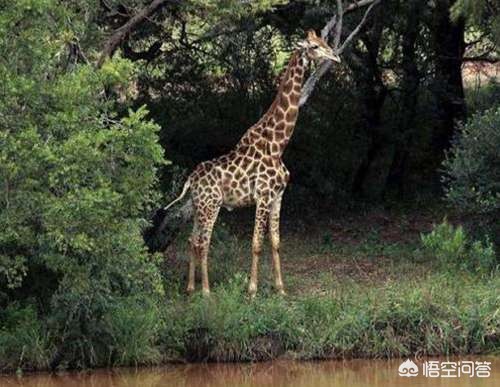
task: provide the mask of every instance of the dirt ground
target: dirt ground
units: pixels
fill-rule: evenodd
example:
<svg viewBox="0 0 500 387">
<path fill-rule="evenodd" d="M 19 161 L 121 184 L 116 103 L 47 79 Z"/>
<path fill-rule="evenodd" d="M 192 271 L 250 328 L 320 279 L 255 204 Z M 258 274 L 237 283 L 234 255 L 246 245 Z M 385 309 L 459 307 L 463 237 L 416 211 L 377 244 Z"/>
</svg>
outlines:
<svg viewBox="0 0 500 387">
<path fill-rule="evenodd" d="M 310 213 L 298 219 L 285 212 L 282 216 L 281 245 L 282 267 L 285 284 L 290 294 L 313 293 L 325 293 L 333 291 L 336 283 L 354 281 L 383 283 L 404 276 L 426 275 L 430 266 L 425 264 L 420 249 L 420 235 L 432 230 L 433 225 L 441 222 L 445 217 L 452 223 L 459 222 L 458 217 L 454 216 L 440 203 L 438 205 L 425 207 L 388 209 L 375 208 L 354 213 L 330 215 Z M 251 243 L 253 227 L 253 209 L 245 209 L 222 214 L 216 227 L 225 227 L 229 229 L 228 233 L 236 236 L 237 254 L 235 267 L 244 272 L 249 269 L 251 258 Z M 261 286 L 271 286 L 273 278 L 269 243 L 266 243 L 260 265 L 260 278 Z M 217 265 L 217 251 L 212 251 L 212 265 Z"/>
</svg>

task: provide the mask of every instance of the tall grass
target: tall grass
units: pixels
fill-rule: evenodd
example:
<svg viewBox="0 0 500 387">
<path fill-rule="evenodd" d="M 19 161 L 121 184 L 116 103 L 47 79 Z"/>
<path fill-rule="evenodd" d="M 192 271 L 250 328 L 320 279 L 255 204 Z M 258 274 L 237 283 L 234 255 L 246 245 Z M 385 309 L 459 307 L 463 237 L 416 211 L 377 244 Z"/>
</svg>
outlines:
<svg viewBox="0 0 500 387">
<path fill-rule="evenodd" d="M 106 315 L 105 320 L 106 331 L 108 335 L 108 342 L 107 349 L 109 353 L 109 362 L 113 365 L 122 365 L 157 364 L 162 360 L 162 356 L 156 344 L 158 339 L 158 334 L 164 323 L 159 311 L 159 306 L 152 302 L 146 302 L 131 298 L 126 298 L 121 302 L 117 303 Z"/>
<path fill-rule="evenodd" d="M 5 370 L 17 370 L 23 368 L 34 370 L 48 369 L 50 360 L 54 354 L 54 349 L 51 343 L 50 336 L 37 317 L 36 310 L 32 307 L 21 307 L 17 305 L 11 305 L 0 313 L 4 324 L 0 324 L 0 371 Z"/>
<path fill-rule="evenodd" d="M 493 244 L 486 237 L 486 241 L 473 240 L 467 235 L 462 226 L 454 227 L 445 220 L 440 224 L 435 226 L 430 233 L 421 235 L 423 248 L 423 252 L 435 261 L 440 270 L 445 271 L 456 271 L 465 270 L 483 275 L 489 275 L 497 272 L 498 267 L 497 258 Z"/>
<path fill-rule="evenodd" d="M 236 278 L 228 287 L 216 289 L 213 297 L 208 300 L 198 297 L 188 300 L 173 300 L 168 306 L 168 313 L 172 318 L 161 334 L 163 348 L 176 349 L 169 355 L 192 360 L 235 361 L 268 359 L 285 354 L 299 359 L 358 357 L 388 357 L 417 355 L 443 355 L 488 352 L 498 351 L 500 342 L 500 296 L 498 292 L 500 281 L 497 277 L 479 284 L 474 277 L 468 275 L 452 276 L 445 274 L 436 274 L 423 279 L 407 282 L 390 282 L 377 287 L 349 283 L 339 287 L 335 294 L 324 296 L 306 296 L 289 299 L 272 296 L 259 298 L 249 302 L 244 292 L 245 287 L 240 278 Z"/>
<path fill-rule="evenodd" d="M 491 244 L 474 241 L 460 228 L 444 223 L 422 237 L 422 248 L 415 250 L 415 245 L 407 246 L 406 250 L 384 246 L 391 258 L 401 257 L 402 265 L 387 269 L 392 275 L 357 282 L 349 276 L 340 277 L 334 282 L 329 281 L 321 294 L 301 293 L 294 296 L 278 297 L 270 287 L 263 284 L 256 299 L 248 299 L 246 277 L 235 262 L 238 244 L 221 233 L 215 237 L 216 250 L 226 269 L 214 273 L 214 290 L 209 300 L 198 294 L 188 298 L 179 290 L 179 281 L 172 280 L 164 300 L 133 296 L 112 299 L 104 309 L 85 310 L 96 322 L 89 328 L 76 317 L 61 327 L 53 314 L 41 317 L 33 306 L 13 304 L 0 312 L 0 371 L 76 367 L 117 366 L 156 364 L 171 360 L 204 361 L 253 361 L 268 360 L 283 356 L 298 359 L 316 359 L 362 357 L 383 358 L 419 355 L 443 355 L 479 353 L 500 353 L 500 279 L 495 252 Z M 375 249 L 376 244 L 343 252 L 353 259 L 365 249 Z M 165 280 L 175 277 L 182 269 L 173 267 L 165 271 Z M 417 268 L 414 259 L 417 254 L 422 255 Z M 71 299 L 71 303 L 78 310 L 78 299 Z M 92 359 L 86 360 L 82 353 L 91 353 Z M 79 351 L 83 345 L 91 351 Z M 415 269 L 414 276 L 406 272 Z M 68 332 L 63 338 L 59 332 Z"/>
<path fill-rule="evenodd" d="M 481 277 L 466 273 L 439 273 L 407 281 L 395 280 L 377 285 L 355 283 L 351 281 L 337 283 L 331 293 L 319 296 L 308 295 L 281 298 L 272 293 L 263 294 L 252 300 L 248 299 L 244 277 L 237 274 L 228 284 L 216 287 L 210 300 L 197 295 L 191 298 L 179 295 L 159 304 L 147 305 L 128 299 L 119 304 L 106 316 L 104 334 L 96 348 L 104 348 L 96 357 L 100 366 L 154 364 L 170 360 L 207 361 L 249 361 L 268 360 L 282 356 L 298 359 L 312 359 L 366 357 L 384 358 L 417 355 L 441 355 L 500 352 L 500 280 L 499 276 Z M 31 308 L 9 311 L 10 315 L 0 330 L 0 370 L 31 369 L 48 369 L 58 351 L 48 328 L 40 322 Z"/>
</svg>

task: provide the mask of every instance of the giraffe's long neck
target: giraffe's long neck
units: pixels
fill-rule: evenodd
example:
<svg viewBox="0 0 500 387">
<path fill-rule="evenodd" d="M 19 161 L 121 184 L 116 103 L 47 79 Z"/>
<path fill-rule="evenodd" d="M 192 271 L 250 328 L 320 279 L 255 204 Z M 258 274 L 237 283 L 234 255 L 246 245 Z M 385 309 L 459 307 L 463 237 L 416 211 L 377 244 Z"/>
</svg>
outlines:
<svg viewBox="0 0 500 387">
<path fill-rule="evenodd" d="M 297 120 L 299 106 L 299 102 L 302 90 L 302 85 L 307 65 L 307 60 L 302 50 L 296 50 L 292 55 L 282 77 L 277 94 L 271 106 L 262 118 L 244 134 L 236 148 L 242 147 L 246 147 L 252 144 L 256 144 L 260 147 L 265 146 L 268 153 L 278 157 L 281 156 L 291 137 Z"/>
</svg>

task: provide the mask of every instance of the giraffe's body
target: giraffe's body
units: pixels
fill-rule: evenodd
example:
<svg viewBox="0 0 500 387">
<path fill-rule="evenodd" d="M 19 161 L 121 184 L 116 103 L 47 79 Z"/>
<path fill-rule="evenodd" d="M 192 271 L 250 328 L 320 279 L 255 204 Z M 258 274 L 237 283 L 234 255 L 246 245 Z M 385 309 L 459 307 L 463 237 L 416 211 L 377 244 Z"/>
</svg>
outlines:
<svg viewBox="0 0 500 387">
<path fill-rule="evenodd" d="M 281 82 L 280 91 L 267 113 L 253 126 L 247 131 L 235 148 L 229 153 L 212 160 L 200 163 L 189 177 L 191 185 L 191 192 L 195 207 L 212 201 L 229 209 L 255 204 L 258 198 L 267 197 L 273 197 L 283 189 L 288 181 L 289 174 L 281 159 L 282 154 L 291 137 L 297 116 L 300 94 L 304 73 L 305 59 L 294 53 Z"/>
<path fill-rule="evenodd" d="M 280 293 L 284 293 L 281 275 L 279 248 L 279 220 L 282 196 L 289 179 L 289 173 L 283 162 L 281 157 L 293 133 L 298 114 L 299 103 L 302 85 L 306 69 L 311 53 L 303 47 L 294 52 L 282 77 L 277 96 L 266 114 L 244 134 L 234 150 L 218 158 L 200 163 L 188 178 L 180 198 L 190 189 L 195 212 L 193 233 L 190 240 L 192 251 L 192 257 L 190 262 L 188 292 L 194 291 L 194 282 L 196 258 L 201 261 L 203 293 L 208 294 L 209 290 L 207 260 L 212 230 L 221 206 L 231 209 L 256 204 L 256 215 L 252 249 L 253 256 L 249 292 L 255 294 L 257 287 L 257 268 L 265 231 L 269 227 L 276 287 Z M 330 50 L 323 41 L 316 37 L 314 33 L 309 33 L 308 40 L 325 50 Z M 333 53 L 327 52 L 332 57 Z"/>
</svg>

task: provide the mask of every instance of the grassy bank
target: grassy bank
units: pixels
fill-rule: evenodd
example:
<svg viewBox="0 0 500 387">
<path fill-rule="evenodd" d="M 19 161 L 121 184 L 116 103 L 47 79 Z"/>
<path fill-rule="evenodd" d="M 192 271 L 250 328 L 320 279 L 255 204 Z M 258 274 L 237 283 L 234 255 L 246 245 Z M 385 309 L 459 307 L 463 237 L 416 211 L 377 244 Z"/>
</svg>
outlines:
<svg viewBox="0 0 500 387">
<path fill-rule="evenodd" d="M 250 302 L 245 292 L 246 286 L 242 276 L 237 276 L 226 285 L 217 287 L 209 300 L 197 295 L 189 299 L 182 295 L 155 306 L 128 305 L 114 314 L 100 345 L 94 344 L 102 366 L 157 364 L 169 361 L 259 361 L 282 357 L 297 359 L 316 359 L 361 357 L 384 358 L 405 356 L 498 353 L 500 346 L 500 281 L 498 277 L 480 280 L 468 275 L 433 274 L 422 278 L 389 281 L 380 285 L 361 284 L 348 280 L 335 283 L 328 294 L 319 295 L 307 294 L 282 298 L 266 292 Z M 47 369 L 58 354 L 55 337 L 51 337 L 50 327 L 37 322 L 35 315 L 33 320 L 25 319 L 10 332 L 1 332 L 0 355 L 3 371 Z M 73 367 L 71 364 L 59 363 L 58 368 Z"/>
<path fill-rule="evenodd" d="M 358 357 L 394 357 L 416 355 L 439 355 L 495 352 L 499 349 L 500 307 L 500 279 L 492 278 L 481 281 L 469 276 L 451 276 L 447 274 L 433 274 L 423 278 L 388 281 L 380 285 L 361 284 L 348 280 L 334 284 L 327 295 L 304 295 L 282 298 L 266 294 L 248 302 L 242 277 L 237 277 L 224 287 L 219 287 L 210 301 L 197 297 L 188 301 L 181 299 L 169 302 L 165 314 L 171 318 L 161 333 L 160 346 L 171 359 L 233 361 L 266 360 L 281 356 L 303 359 Z"/>
<path fill-rule="evenodd" d="M 283 268 L 288 294 L 285 298 L 276 296 L 272 288 L 272 271 L 268 255 L 262 261 L 258 297 L 252 301 L 246 296 L 249 244 L 252 222 L 234 222 L 230 215 L 222 219 L 215 235 L 210 270 L 213 291 L 211 299 L 203 299 L 199 293 L 190 298 L 184 295 L 187 256 L 183 237 L 166 253 L 163 265 L 166 296 L 148 304 L 130 297 L 124 298 L 97 321 L 98 331 L 86 330 L 88 336 L 73 338 L 70 331 L 66 340 L 71 340 L 71 357 L 63 349 L 65 344 L 53 329 L 50 319 L 41 318 L 32 305 L 20 305 L 2 312 L 4 324 L 0 331 L 0 369 L 4 371 L 76 368 L 84 365 L 69 361 L 80 350 L 93 356 L 85 360 L 93 366 L 115 366 L 163 363 L 169 361 L 253 361 L 277 358 L 312 359 L 366 357 L 384 358 L 401 356 L 500 353 L 500 277 L 491 260 L 495 258 L 490 245 L 473 241 L 459 228 L 450 226 L 433 228 L 433 222 L 443 218 L 430 210 L 409 215 L 398 212 L 372 211 L 322 223 L 311 222 L 284 224 L 283 241 Z M 428 236 L 422 240 L 421 232 Z"/>
</svg>

